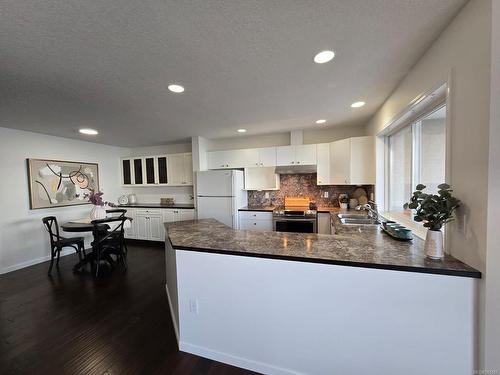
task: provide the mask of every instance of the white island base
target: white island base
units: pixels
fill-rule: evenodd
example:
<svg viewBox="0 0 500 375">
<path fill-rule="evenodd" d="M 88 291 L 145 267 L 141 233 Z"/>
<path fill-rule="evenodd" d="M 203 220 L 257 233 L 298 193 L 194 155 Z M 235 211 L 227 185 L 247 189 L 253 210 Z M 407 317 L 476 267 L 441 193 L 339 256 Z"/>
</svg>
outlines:
<svg viewBox="0 0 500 375">
<path fill-rule="evenodd" d="M 432 374 L 469 375 L 473 373 L 476 358 L 474 338 L 476 333 L 476 314 L 474 310 L 477 282 L 474 278 L 272 259 L 184 250 L 174 250 L 167 239 L 167 290 L 180 350 L 186 352 L 266 374 L 352 374 L 417 375 Z"/>
</svg>

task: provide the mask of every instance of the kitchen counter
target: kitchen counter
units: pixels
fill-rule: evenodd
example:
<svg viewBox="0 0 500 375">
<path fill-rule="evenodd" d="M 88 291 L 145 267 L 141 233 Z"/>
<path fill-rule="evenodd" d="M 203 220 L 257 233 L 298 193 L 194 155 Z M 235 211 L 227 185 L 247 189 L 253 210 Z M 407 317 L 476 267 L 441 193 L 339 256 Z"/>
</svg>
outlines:
<svg viewBox="0 0 500 375">
<path fill-rule="evenodd" d="M 277 207 L 275 206 L 247 206 L 240 208 L 239 211 L 248 211 L 267 212 L 271 212 Z M 336 212 L 340 210 L 340 208 L 336 207 L 318 207 L 317 210 L 318 213 L 325 213 Z"/>
<path fill-rule="evenodd" d="M 272 212 L 275 208 L 275 206 L 246 206 L 238 209 L 240 210 L 238 211 L 248 211 L 267 212 Z"/>
<path fill-rule="evenodd" d="M 410 242 L 397 241 L 384 233 L 377 227 L 361 226 L 347 226 L 336 235 L 330 235 L 234 230 L 213 219 L 204 219 L 165 224 L 172 247 L 177 249 L 246 256 L 340 265 L 446 275 L 480 278 L 482 273 L 448 255 L 441 261 L 427 259 L 423 250 L 424 242 L 417 238 Z"/>
<path fill-rule="evenodd" d="M 177 204 L 165 205 L 158 203 L 134 203 L 136 204 L 131 204 L 119 205 L 116 207 L 133 208 L 158 208 L 177 209 L 193 209 L 195 208 L 193 204 Z"/>
<path fill-rule="evenodd" d="M 477 291 L 479 272 L 449 256 L 440 262 L 426 259 L 423 253 L 423 242 L 417 239 L 412 243 L 395 241 L 375 227 L 350 227 L 336 235 L 234 230 L 212 218 L 166 224 L 165 258 L 166 266 L 166 290 L 179 350 L 266 374 L 329 374 L 336 369 L 353 369 L 352 373 L 373 374 L 373 361 L 353 361 L 353 358 L 376 358 L 377 373 L 394 374 L 471 374 L 477 361 L 474 339 L 477 335 Z M 442 361 L 451 357 L 454 361 Z"/>
</svg>

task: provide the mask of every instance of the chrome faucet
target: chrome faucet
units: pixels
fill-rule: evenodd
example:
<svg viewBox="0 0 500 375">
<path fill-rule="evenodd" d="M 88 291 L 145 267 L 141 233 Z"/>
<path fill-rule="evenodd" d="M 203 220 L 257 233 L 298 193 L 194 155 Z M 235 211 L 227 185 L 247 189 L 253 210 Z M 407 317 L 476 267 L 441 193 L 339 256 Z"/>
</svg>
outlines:
<svg viewBox="0 0 500 375">
<path fill-rule="evenodd" d="M 357 206 L 355 209 L 359 211 L 364 210 L 368 212 L 368 214 L 373 220 L 378 221 L 379 217 L 378 208 L 376 203 L 372 201 L 370 201 L 366 204 Z"/>
</svg>

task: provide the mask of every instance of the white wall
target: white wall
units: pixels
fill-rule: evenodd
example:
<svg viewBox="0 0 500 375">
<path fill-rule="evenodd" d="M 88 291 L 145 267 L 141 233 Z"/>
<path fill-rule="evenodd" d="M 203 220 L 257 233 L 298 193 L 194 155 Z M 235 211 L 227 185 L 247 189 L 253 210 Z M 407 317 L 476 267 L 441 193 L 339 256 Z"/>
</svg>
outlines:
<svg viewBox="0 0 500 375">
<path fill-rule="evenodd" d="M 352 267 L 176 250 L 180 344 L 180 350 L 268 374 L 413 375 L 432 374 L 471 375 L 475 367 L 473 346 L 474 330 L 474 302 L 477 279 L 449 276 Z"/>
<path fill-rule="evenodd" d="M 265 147 L 291 145 L 290 132 L 284 133 L 275 133 L 259 135 L 242 135 L 229 138 L 207 140 L 207 150 L 210 151 Z M 352 137 L 363 136 L 367 133 L 365 124 L 354 124 L 345 126 L 331 127 L 326 127 L 318 126 L 317 128 L 303 129 L 303 144 L 309 144 L 324 143 Z"/>
<path fill-rule="evenodd" d="M 26 162 L 26 158 L 35 158 L 69 160 L 95 162 L 99 164 L 99 177 L 100 187 L 104 194 L 104 199 L 116 202 L 117 198 L 124 193 L 120 187 L 120 157 L 128 155 L 128 149 L 63 138 L 4 128 L 0 128 L 0 174 L 2 178 L 0 186 L 0 192 L 2 215 L 0 215 L 0 273 L 6 272 L 45 260 L 49 255 L 49 239 L 41 221 L 43 216 L 56 215 L 61 222 L 88 216 L 91 206 L 68 207 L 34 210 L 29 210 L 29 199 Z"/>
<path fill-rule="evenodd" d="M 311 144 L 332 142 L 343 139 L 353 137 L 363 136 L 367 135 L 366 127 L 365 124 L 359 125 L 354 124 L 350 125 L 335 127 L 325 127 L 318 126 L 317 128 L 304 130 L 303 135 L 303 144 Z"/>
<path fill-rule="evenodd" d="M 193 186 L 187 186 L 171 187 L 169 186 L 160 186 L 156 187 L 128 187 L 124 188 L 125 193 L 128 194 L 135 193 L 139 203 L 160 203 L 160 199 L 164 197 L 174 198 L 175 203 L 186 203 L 193 204 Z M 134 148 L 130 148 L 130 156 L 143 156 L 191 152 L 191 143 L 180 143 L 178 144 L 173 144 L 157 146 Z"/>
<path fill-rule="evenodd" d="M 491 0 L 471 0 L 462 10 L 412 69 L 369 122 L 367 128 L 370 134 L 377 134 L 382 130 L 417 96 L 446 82 L 451 72 L 451 102 L 448 107 L 451 118 L 451 175 L 450 181 L 458 198 L 462 200 L 462 207 L 459 213 L 459 220 L 449 225 L 447 235 L 451 253 L 459 259 L 483 272 L 486 268 L 488 174 L 490 110 L 491 19 Z M 482 317 L 484 312 L 484 281 L 481 285 L 481 295 L 479 305 Z M 479 339 L 482 360 L 484 352 L 484 333 Z M 480 324 L 485 323 L 482 318 Z"/>
<path fill-rule="evenodd" d="M 208 140 L 207 147 L 207 151 L 225 150 L 250 148 L 290 145 L 290 133 L 271 133 L 273 134 L 255 135 L 244 135 L 227 138 L 213 139 Z"/>
<path fill-rule="evenodd" d="M 450 103 L 451 123 L 451 180 L 456 196 L 463 201 L 462 213 L 466 213 L 466 230 L 463 234 L 458 225 L 451 225 L 449 232 L 450 248 L 453 255 L 482 271 L 485 271 L 486 249 L 486 222 L 488 163 L 488 141 L 490 85 L 491 0 L 472 0 L 464 8 L 431 47 L 417 63 L 369 122 L 368 127 L 369 134 L 377 134 L 417 96 L 444 83 L 452 70 L 452 103 Z"/>
<path fill-rule="evenodd" d="M 500 21 L 500 1 L 494 1 L 492 12 L 493 17 L 492 32 L 491 99 L 490 101 L 489 170 L 488 197 L 488 210 L 486 279 L 485 332 L 485 369 L 490 369 L 500 371 L 500 275 L 500 232 L 499 228 L 500 216 L 500 206 L 497 202 L 500 196 L 500 148 L 498 143 L 500 139 Z"/>
</svg>

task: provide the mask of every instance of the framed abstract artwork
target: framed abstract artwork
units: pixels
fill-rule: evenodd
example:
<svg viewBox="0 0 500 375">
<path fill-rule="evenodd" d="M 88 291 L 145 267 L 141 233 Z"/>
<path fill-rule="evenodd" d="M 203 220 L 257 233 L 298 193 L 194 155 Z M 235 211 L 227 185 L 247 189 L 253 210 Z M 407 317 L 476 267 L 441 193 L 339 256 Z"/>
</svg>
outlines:
<svg viewBox="0 0 500 375">
<path fill-rule="evenodd" d="M 32 159 L 27 159 L 30 205 L 30 209 L 36 209 L 77 205 L 90 204 L 83 196 L 91 190 L 99 190 L 98 164 L 94 163 L 77 162 L 56 160 Z"/>
</svg>

